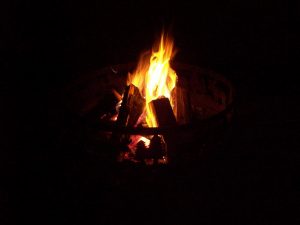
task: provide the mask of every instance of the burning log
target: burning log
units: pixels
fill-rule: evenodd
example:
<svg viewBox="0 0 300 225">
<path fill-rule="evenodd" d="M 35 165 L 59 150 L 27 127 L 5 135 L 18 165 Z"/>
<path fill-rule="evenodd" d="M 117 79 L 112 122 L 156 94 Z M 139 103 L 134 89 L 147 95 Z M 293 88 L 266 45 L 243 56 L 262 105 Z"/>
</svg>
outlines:
<svg viewBox="0 0 300 225">
<path fill-rule="evenodd" d="M 127 126 L 131 127 L 135 126 L 139 118 L 144 111 L 145 105 L 146 104 L 145 100 L 140 93 L 139 89 L 135 86 L 132 84 L 131 84 L 128 98 L 129 116 Z"/>
<path fill-rule="evenodd" d="M 151 110 L 155 116 L 157 123 L 157 124 L 159 127 L 170 126 L 175 126 L 176 124 L 176 119 L 173 112 L 169 99 L 165 97 L 163 97 L 153 100 L 149 103 L 150 105 Z"/>
<path fill-rule="evenodd" d="M 117 147 L 119 152 L 125 151 L 124 150 L 124 149 L 128 150 L 127 146 L 130 142 L 130 138 L 128 135 L 124 135 L 118 131 L 120 127 L 121 128 L 129 126 L 129 127 L 133 127 L 136 123 L 143 111 L 145 106 L 145 102 L 144 98 L 140 95 L 139 89 L 132 84 L 131 84 L 126 87 L 126 88 L 123 96 L 122 103 L 120 108 L 118 117 L 116 123 L 116 130 L 112 135 L 112 141 L 116 144 L 120 144 L 115 147 Z M 126 143 L 124 144 L 121 143 Z"/>
<path fill-rule="evenodd" d="M 132 84 L 130 84 L 130 85 L 126 87 L 122 101 L 118 117 L 116 124 L 117 124 L 117 127 L 127 127 L 125 126 L 133 127 L 144 110 L 145 105 L 145 101 L 143 97 L 141 95 L 139 89 Z"/>
</svg>

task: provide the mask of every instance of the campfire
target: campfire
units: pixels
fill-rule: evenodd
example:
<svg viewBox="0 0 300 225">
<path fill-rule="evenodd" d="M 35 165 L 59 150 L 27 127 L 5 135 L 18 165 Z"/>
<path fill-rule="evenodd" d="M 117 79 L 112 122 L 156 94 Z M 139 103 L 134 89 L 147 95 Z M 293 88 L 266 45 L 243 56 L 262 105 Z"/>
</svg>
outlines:
<svg viewBox="0 0 300 225">
<path fill-rule="evenodd" d="M 72 97 L 70 107 L 89 122 L 88 127 L 97 128 L 91 136 L 95 137 L 95 145 L 102 149 L 104 145 L 111 151 L 116 153 L 119 162 L 130 162 L 135 164 L 154 165 L 167 164 L 171 162 L 183 160 L 183 155 L 190 150 L 195 143 L 202 146 L 209 141 L 215 132 L 215 128 L 223 127 L 230 122 L 232 114 L 233 90 L 231 83 L 221 75 L 211 70 L 173 62 L 175 51 L 173 39 L 168 35 L 163 33 L 160 38 L 153 46 L 151 50 L 142 53 L 137 63 L 118 65 L 104 68 L 79 80 L 68 87 L 68 91 Z"/>
<path fill-rule="evenodd" d="M 147 52 L 143 53 L 134 72 L 128 74 L 127 85 L 121 101 L 120 108 L 116 120 L 117 127 L 171 127 L 176 125 L 176 115 L 174 110 L 176 103 L 176 94 L 175 89 L 177 81 L 177 77 L 176 72 L 170 67 L 170 61 L 174 55 L 174 46 L 173 41 L 168 35 L 162 34 L 158 43 L 153 47 L 152 52 Z M 128 151 L 121 151 L 120 160 L 129 159 L 138 161 L 142 163 L 154 164 L 167 162 L 167 146 L 163 135 L 158 134 L 145 136 L 139 135 L 122 136 L 118 135 L 114 136 L 114 142 L 128 143 L 128 146 L 120 146 Z"/>
</svg>

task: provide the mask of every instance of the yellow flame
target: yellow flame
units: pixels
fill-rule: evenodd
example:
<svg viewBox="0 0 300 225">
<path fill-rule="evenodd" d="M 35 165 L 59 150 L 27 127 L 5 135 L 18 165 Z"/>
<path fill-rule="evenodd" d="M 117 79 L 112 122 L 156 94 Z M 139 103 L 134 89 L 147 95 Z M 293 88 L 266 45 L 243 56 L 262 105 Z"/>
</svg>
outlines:
<svg viewBox="0 0 300 225">
<path fill-rule="evenodd" d="M 143 54 L 139 61 L 136 71 L 132 74 L 129 74 L 129 81 L 137 87 L 138 87 L 141 93 L 146 99 L 146 121 L 149 127 L 157 127 L 157 123 L 154 112 L 153 113 L 149 104 L 152 100 L 156 99 L 162 96 L 166 97 L 170 99 L 171 106 L 173 107 L 173 103 L 171 97 L 171 91 L 175 86 L 177 81 L 177 77 L 176 73 L 170 66 L 170 61 L 174 55 L 173 50 L 174 45 L 173 40 L 163 34 L 162 33 L 157 52 L 153 49 L 151 56 L 148 54 Z"/>
</svg>

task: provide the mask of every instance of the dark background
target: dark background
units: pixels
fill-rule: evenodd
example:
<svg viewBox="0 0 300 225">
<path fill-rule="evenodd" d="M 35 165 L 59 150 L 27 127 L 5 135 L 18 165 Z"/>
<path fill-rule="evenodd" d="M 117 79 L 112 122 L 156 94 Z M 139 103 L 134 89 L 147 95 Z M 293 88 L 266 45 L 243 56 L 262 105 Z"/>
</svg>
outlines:
<svg viewBox="0 0 300 225">
<path fill-rule="evenodd" d="M 68 197 L 68 188 L 72 189 L 75 184 L 64 185 L 64 172 L 48 172 L 60 160 L 54 160 L 60 153 L 55 147 L 55 130 L 51 130 L 49 123 L 50 102 L 56 101 L 51 94 L 86 73 L 110 65 L 135 61 L 143 50 L 150 48 L 163 27 L 172 32 L 178 52 L 175 61 L 211 68 L 223 74 L 232 81 L 237 91 L 238 124 L 235 128 L 235 136 L 231 137 L 227 150 L 227 155 L 220 153 L 210 157 L 201 177 L 193 176 L 192 180 L 205 179 L 211 182 L 212 187 L 198 191 L 185 188 L 184 182 L 174 189 L 176 193 L 161 211 L 168 209 L 170 204 L 180 206 L 173 213 L 171 209 L 166 218 L 150 216 L 156 218 L 151 224 L 163 224 L 159 221 L 171 220 L 173 224 L 188 224 L 194 221 L 211 223 L 215 221 L 233 224 L 269 224 L 277 219 L 276 215 L 282 215 L 284 204 L 280 196 L 290 194 L 282 191 L 281 185 L 288 186 L 289 176 L 283 172 L 287 165 L 294 170 L 293 158 L 287 153 L 290 148 L 295 156 L 298 144 L 296 136 L 299 125 L 299 115 L 297 82 L 293 82 L 294 76 L 288 64 L 288 10 L 286 1 L 219 1 L 180 2 L 90 1 L 11 1 L 2 3 L 1 12 L 1 104 L 1 155 L 1 163 L 4 178 L 1 192 L 3 224 L 28 221 L 39 224 L 67 223 L 80 224 L 87 222 L 98 224 L 107 224 L 119 215 L 123 208 L 100 209 L 100 203 L 89 202 L 84 204 L 76 198 Z M 123 221 L 138 220 L 142 225 L 144 220 L 128 216 Z M 206 205 L 200 197 L 205 195 L 209 196 Z M 88 206 L 93 213 L 79 213 L 88 211 Z M 103 221 L 98 218 L 98 214 L 103 216 Z M 74 205 L 73 211 L 69 208 Z M 129 206 L 124 203 L 124 208 Z"/>
</svg>

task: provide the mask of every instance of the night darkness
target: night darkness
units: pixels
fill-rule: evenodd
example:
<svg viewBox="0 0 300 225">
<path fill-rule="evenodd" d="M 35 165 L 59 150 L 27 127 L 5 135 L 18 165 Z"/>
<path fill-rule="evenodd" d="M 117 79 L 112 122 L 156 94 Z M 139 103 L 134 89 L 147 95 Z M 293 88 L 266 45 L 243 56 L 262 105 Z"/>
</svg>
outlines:
<svg viewBox="0 0 300 225">
<path fill-rule="evenodd" d="M 296 149 L 299 149 L 299 140 L 296 134 L 299 128 L 298 90 L 289 73 L 288 56 L 288 16 L 287 1 L 237 1 L 162 2 L 148 1 L 144 2 L 126 1 L 27 1 L 15 0 L 1 4 L 1 76 L 0 80 L 1 118 L 1 157 L 0 224 L 7 224 L 181 224 L 289 224 L 283 212 L 288 203 L 283 199 L 292 199 L 292 192 L 283 191 L 290 186 L 291 174 L 283 171 L 295 168 Z M 163 27 L 171 32 L 178 50 L 175 61 L 212 69 L 230 79 L 236 89 L 236 115 L 230 133 L 219 150 L 206 154 L 204 159 L 186 168 L 176 168 L 163 174 L 171 179 L 167 181 L 160 179 L 146 187 L 136 181 L 129 182 L 124 186 L 111 185 L 113 177 L 108 175 L 110 169 L 105 159 L 89 159 L 85 150 L 85 143 L 71 141 L 75 139 L 82 140 L 82 133 L 63 134 L 66 140 L 61 139 L 62 127 L 71 126 L 70 130 L 80 129 L 81 121 L 65 110 L 58 92 L 71 82 L 87 73 L 111 65 L 136 61 L 143 50 L 149 49 Z M 293 157 L 287 153 L 293 148 Z"/>
</svg>

